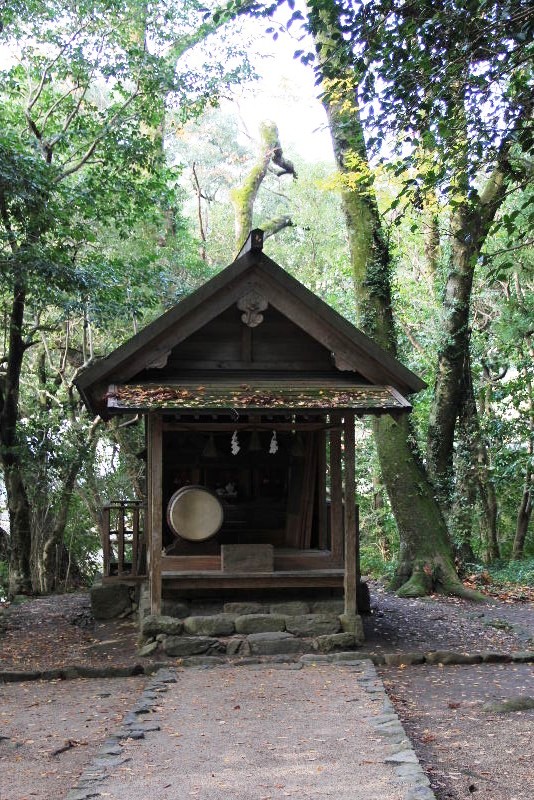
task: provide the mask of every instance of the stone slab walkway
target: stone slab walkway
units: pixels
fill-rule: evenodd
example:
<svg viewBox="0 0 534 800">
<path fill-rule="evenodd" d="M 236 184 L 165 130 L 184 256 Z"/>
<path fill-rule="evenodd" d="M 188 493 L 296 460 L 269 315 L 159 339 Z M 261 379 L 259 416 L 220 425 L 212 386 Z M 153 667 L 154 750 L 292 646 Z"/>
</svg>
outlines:
<svg viewBox="0 0 534 800">
<path fill-rule="evenodd" d="M 85 800 L 92 797 L 105 797 L 109 800 L 229 800 L 283 800 L 291 797 L 305 800 L 433 800 L 434 796 L 371 662 L 346 653 L 346 660 L 328 664 L 303 655 L 301 661 L 163 671 L 155 676 L 119 730 L 108 739 L 95 761 L 85 770 L 77 786 L 67 795 L 67 800 Z"/>
</svg>

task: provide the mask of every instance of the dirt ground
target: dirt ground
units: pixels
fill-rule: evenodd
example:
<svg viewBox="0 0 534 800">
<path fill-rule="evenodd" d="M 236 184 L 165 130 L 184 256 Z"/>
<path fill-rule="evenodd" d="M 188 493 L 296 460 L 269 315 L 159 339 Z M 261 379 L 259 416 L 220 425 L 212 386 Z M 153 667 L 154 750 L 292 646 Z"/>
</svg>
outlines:
<svg viewBox="0 0 534 800">
<path fill-rule="evenodd" d="M 85 767 L 94 757 L 108 734 L 117 727 L 146 681 L 145 677 L 63 681 L 31 681 L 19 683 L 0 683 L 0 800 L 60 800 L 65 796 Z"/>
<path fill-rule="evenodd" d="M 197 800 L 353 800 L 404 800 L 406 787 L 385 759 L 389 753 L 387 742 L 374 730 L 373 719 L 378 712 L 371 697 L 357 682 L 362 669 L 339 665 L 318 665 L 297 671 L 287 669 L 287 665 L 262 664 L 204 670 L 190 669 L 180 671 L 155 716 L 162 729 L 141 741 L 131 740 L 124 745 L 123 754 L 131 760 L 118 768 L 106 782 L 105 791 L 110 800 L 176 800 L 186 798 Z"/>
<path fill-rule="evenodd" d="M 461 800 L 474 796 L 486 800 L 532 800 L 534 793 L 533 709 L 498 714 L 482 710 L 485 702 L 492 699 L 534 697 L 534 665 L 517 663 L 443 667 L 423 665 L 404 668 L 382 667 L 380 673 L 439 800 Z M 118 679 L 15 684 L 0 684 L 2 735 L 12 737 L 0 741 L 1 753 L 8 756 L 9 765 L 32 764 L 33 777 L 26 777 L 19 788 L 13 781 L 25 768 L 10 769 L 9 795 L 1 794 L 6 771 L 0 772 L 0 800 L 41 800 L 65 795 L 39 793 L 47 772 L 58 780 L 58 763 L 68 763 L 70 786 L 106 732 L 134 700 L 145 679 Z M 371 586 L 373 613 L 365 619 L 366 644 L 358 653 L 417 652 L 448 649 L 466 652 L 497 651 L 510 653 L 534 647 L 534 603 L 491 601 L 479 604 L 435 597 L 421 600 L 400 600 L 379 585 Z M 130 665 L 138 662 L 135 625 L 129 620 L 93 623 L 87 594 L 76 594 L 35 599 L 7 610 L 0 621 L 0 669 L 31 670 L 77 665 Z M 70 739 L 77 743 L 55 757 L 49 753 Z M 40 717 L 34 721 L 38 735 L 28 726 L 39 708 Z M 26 747 L 29 758 L 16 762 Z"/>
</svg>

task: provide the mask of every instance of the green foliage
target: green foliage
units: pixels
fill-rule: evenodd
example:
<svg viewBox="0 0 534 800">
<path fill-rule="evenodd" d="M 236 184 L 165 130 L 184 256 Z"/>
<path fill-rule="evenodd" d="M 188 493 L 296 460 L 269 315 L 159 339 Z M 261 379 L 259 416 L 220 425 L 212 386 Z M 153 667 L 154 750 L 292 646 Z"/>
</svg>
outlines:
<svg viewBox="0 0 534 800">
<path fill-rule="evenodd" d="M 521 561 L 514 561 L 502 562 L 491 565 L 488 570 L 494 581 L 498 583 L 509 583 L 532 587 L 534 587 L 534 558 Z"/>
<path fill-rule="evenodd" d="M 0 602 L 6 599 L 8 594 L 9 574 L 9 565 L 7 561 L 0 561 Z"/>
</svg>

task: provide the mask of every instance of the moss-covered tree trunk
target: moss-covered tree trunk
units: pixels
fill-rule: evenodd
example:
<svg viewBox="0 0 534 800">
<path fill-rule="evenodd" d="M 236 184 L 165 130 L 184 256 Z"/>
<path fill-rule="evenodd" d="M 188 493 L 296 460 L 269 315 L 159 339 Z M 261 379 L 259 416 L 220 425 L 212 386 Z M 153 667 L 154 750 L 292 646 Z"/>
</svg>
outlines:
<svg viewBox="0 0 534 800">
<path fill-rule="evenodd" d="M 23 477 L 22 451 L 19 445 L 17 428 L 19 408 L 20 381 L 25 348 L 22 331 L 26 298 L 26 291 L 23 281 L 17 281 L 13 289 L 11 310 L 9 320 L 9 345 L 6 374 L 0 383 L 0 452 L 7 498 L 10 526 L 9 593 L 13 595 L 19 593 L 27 593 L 31 591 L 31 517 L 29 500 Z"/>
<path fill-rule="evenodd" d="M 310 20 L 317 51 L 324 106 L 328 116 L 336 160 L 342 183 L 342 200 L 347 225 L 358 315 L 360 327 L 384 348 L 396 355 L 396 340 L 391 297 L 391 258 L 382 227 L 375 196 L 357 100 L 358 90 L 357 79 L 351 64 L 351 53 L 344 45 L 339 22 L 339 10 L 334 0 L 318 7 L 311 6 Z M 400 562 L 395 584 L 402 596 L 418 596 L 437 590 L 463 595 L 467 593 L 457 575 L 454 565 L 453 553 L 444 517 L 435 498 L 433 489 L 418 454 L 408 418 L 395 421 L 386 415 L 375 419 L 374 430 L 382 473 L 399 531 L 401 542 Z"/>
<path fill-rule="evenodd" d="M 244 180 L 241 186 L 233 189 L 230 194 L 235 216 L 235 238 L 237 251 L 242 247 L 253 227 L 253 220 L 254 206 L 260 187 L 272 165 L 277 175 L 291 174 L 296 179 L 296 172 L 292 162 L 284 158 L 282 148 L 280 144 L 278 129 L 275 123 L 271 121 L 263 121 L 260 126 L 260 146 L 257 159 Z M 262 228 L 267 236 L 271 235 L 292 224 L 291 217 L 283 215 L 273 220 L 262 223 Z"/>
</svg>

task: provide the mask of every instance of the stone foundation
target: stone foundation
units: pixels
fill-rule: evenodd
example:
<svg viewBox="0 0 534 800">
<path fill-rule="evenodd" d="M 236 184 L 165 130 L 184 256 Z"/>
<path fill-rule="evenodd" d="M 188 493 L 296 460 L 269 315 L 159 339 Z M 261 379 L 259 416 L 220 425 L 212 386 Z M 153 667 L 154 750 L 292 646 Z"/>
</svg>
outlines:
<svg viewBox="0 0 534 800">
<path fill-rule="evenodd" d="M 355 648 L 363 644 L 363 630 L 359 616 L 354 619 L 361 624 L 352 626 L 350 631 L 343 627 L 343 601 L 335 598 L 316 601 L 258 602 L 252 601 L 191 604 L 178 601 L 164 601 L 162 616 L 149 615 L 148 597 L 144 591 L 140 600 L 140 655 L 148 656 L 158 651 L 167 656 L 185 658 L 192 656 L 264 656 L 280 654 L 327 653 Z"/>
</svg>

